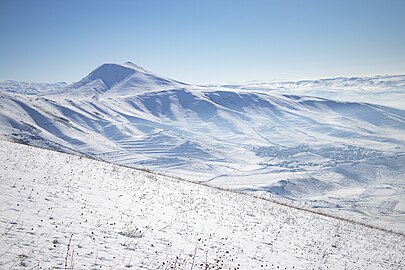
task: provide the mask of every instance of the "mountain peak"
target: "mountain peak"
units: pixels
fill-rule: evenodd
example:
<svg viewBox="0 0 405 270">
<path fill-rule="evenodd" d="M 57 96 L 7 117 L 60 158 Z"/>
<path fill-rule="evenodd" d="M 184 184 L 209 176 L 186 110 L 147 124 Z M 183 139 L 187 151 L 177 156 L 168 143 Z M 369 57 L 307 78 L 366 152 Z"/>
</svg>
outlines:
<svg viewBox="0 0 405 270">
<path fill-rule="evenodd" d="M 126 62 L 122 64 L 112 63 L 107 63 L 103 64 L 94 70 L 87 76 L 81 80 L 73 84 L 72 83 L 72 88 L 77 90 L 81 93 L 99 94 L 107 92 L 119 95 L 128 94 L 132 94 L 145 91 L 181 87 L 186 84 L 154 74 L 131 62 Z"/>
<path fill-rule="evenodd" d="M 105 85 L 108 90 L 115 84 L 120 82 L 126 78 L 132 75 L 136 72 L 135 68 L 129 66 L 116 64 L 112 63 L 106 63 L 93 70 L 88 76 L 82 80 L 89 81 L 101 80 Z"/>
</svg>

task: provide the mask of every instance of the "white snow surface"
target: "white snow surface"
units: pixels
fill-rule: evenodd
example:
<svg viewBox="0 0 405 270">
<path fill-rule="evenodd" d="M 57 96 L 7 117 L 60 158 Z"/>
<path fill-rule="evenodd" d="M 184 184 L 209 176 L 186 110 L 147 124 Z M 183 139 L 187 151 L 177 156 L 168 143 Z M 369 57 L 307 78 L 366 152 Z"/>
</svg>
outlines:
<svg viewBox="0 0 405 270">
<path fill-rule="evenodd" d="M 159 76 L 131 63 L 119 64 L 104 64 L 77 83 L 56 89 L 50 87 L 27 96 L 26 83 L 10 88 L 0 86 L 0 135 L 4 140 L 15 141 L 71 153 L 79 152 L 118 164 L 151 169 L 212 185 L 290 201 L 305 207 L 321 208 L 334 213 L 405 232 L 405 80 L 405 76 L 382 76 L 326 79 L 310 81 L 268 83 L 253 83 L 238 85 L 192 86 Z"/>
<path fill-rule="evenodd" d="M 288 207 L 243 194 L 231 192 L 81 157 L 4 141 L 0 142 L 0 269 L 222 269 L 403 269 L 405 260 L 405 236 L 330 217 Z"/>
</svg>

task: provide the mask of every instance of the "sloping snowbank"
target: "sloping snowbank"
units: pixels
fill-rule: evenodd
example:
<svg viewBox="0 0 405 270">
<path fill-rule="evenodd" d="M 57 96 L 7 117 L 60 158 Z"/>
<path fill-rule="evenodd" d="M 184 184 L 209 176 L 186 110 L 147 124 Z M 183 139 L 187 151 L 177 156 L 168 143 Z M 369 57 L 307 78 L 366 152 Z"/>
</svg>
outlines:
<svg viewBox="0 0 405 270">
<path fill-rule="evenodd" d="M 8 142 L 0 141 L 0 257 L 0 268 L 71 269 L 129 268 L 140 269 L 224 269 L 399 269 L 405 265 L 405 237 L 359 225 L 282 206 L 245 195 L 230 192 L 80 157 Z"/>
</svg>

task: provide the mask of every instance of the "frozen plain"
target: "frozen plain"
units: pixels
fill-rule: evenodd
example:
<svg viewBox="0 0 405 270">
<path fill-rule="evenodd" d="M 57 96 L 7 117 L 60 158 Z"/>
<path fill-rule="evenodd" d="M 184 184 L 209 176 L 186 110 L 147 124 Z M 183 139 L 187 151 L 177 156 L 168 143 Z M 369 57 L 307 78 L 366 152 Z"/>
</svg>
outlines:
<svg viewBox="0 0 405 270">
<path fill-rule="evenodd" d="M 86 158 L 4 141 L 0 141 L 0 246 L 0 269 L 171 269 L 404 269 L 405 255 L 405 236 L 305 211 L 295 209 L 243 194 L 227 191 Z"/>
</svg>

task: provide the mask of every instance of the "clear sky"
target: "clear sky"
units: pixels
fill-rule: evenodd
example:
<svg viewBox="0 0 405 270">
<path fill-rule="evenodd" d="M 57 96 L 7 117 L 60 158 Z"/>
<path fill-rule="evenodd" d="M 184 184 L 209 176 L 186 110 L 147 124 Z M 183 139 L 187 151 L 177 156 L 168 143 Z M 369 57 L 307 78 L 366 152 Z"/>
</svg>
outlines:
<svg viewBox="0 0 405 270">
<path fill-rule="evenodd" d="M 191 83 L 240 82 L 254 80 L 278 80 L 385 74 L 405 74 L 405 0 L 321 0 L 317 1 L 305 0 L 261 0 L 186 0 L 182 1 L 156 0 L 76 0 L 25 0 L 0 0 L 0 80 L 10 79 L 28 81 L 47 82 L 64 81 L 71 82 L 79 80 L 102 63 L 131 61 L 158 74 Z"/>
</svg>

